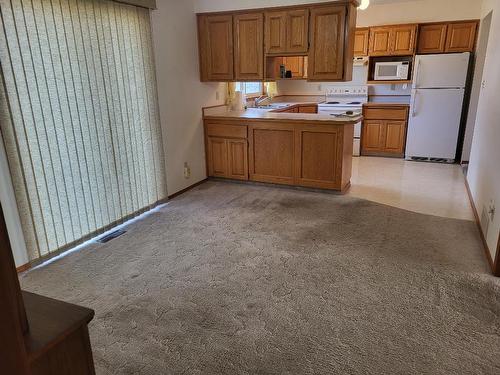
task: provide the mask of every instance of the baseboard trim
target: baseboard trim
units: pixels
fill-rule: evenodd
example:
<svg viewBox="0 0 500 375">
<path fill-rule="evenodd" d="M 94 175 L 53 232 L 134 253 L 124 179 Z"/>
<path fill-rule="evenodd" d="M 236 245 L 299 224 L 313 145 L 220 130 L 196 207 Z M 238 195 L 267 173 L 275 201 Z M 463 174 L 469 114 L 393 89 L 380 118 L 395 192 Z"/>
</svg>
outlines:
<svg viewBox="0 0 500 375">
<path fill-rule="evenodd" d="M 489 247 L 485 238 L 481 227 L 480 220 L 477 209 L 474 202 L 473 198 L 467 178 L 465 176 L 465 184 L 470 203 L 472 208 L 475 219 L 476 224 L 483 244 L 484 251 L 492 272 L 496 276 L 500 276 L 500 269 L 499 265 L 500 259 L 499 260 L 500 246 L 500 236 L 499 241 L 498 248 L 496 254 L 495 260 L 492 259 L 491 254 Z"/>
<path fill-rule="evenodd" d="M 16 268 L 17 273 L 21 273 L 26 271 L 30 269 L 31 267 L 31 263 L 27 263 L 21 266 Z"/>
<path fill-rule="evenodd" d="M 173 194 L 168 196 L 169 199 L 172 199 L 177 197 L 198 186 L 208 181 L 208 178 L 206 178 L 181 190 Z"/>
</svg>

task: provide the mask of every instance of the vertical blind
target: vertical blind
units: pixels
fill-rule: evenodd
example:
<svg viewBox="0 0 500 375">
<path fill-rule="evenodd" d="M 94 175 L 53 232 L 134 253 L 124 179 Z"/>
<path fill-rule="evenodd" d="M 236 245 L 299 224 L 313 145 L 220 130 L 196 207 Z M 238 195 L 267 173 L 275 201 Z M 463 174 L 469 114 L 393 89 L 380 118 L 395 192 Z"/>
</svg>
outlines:
<svg viewBox="0 0 500 375">
<path fill-rule="evenodd" d="M 107 0 L 0 0 L 1 19 L 0 40 L 0 124 L 30 260 L 34 260 L 61 251 L 151 207 L 167 197 L 163 150 L 158 107 L 149 10 Z"/>
</svg>

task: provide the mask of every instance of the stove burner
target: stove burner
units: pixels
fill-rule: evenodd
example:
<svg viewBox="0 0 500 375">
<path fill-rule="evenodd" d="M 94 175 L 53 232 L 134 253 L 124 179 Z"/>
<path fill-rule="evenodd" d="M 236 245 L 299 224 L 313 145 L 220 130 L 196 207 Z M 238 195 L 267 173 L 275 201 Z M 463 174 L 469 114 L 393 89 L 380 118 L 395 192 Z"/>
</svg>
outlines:
<svg viewBox="0 0 500 375">
<path fill-rule="evenodd" d="M 340 104 L 340 102 L 335 101 L 331 101 L 326 103 L 327 104 L 335 104 L 333 105 L 337 104 Z"/>
<path fill-rule="evenodd" d="M 360 102 L 351 102 L 347 104 L 351 105 L 358 105 L 363 103 Z"/>
</svg>

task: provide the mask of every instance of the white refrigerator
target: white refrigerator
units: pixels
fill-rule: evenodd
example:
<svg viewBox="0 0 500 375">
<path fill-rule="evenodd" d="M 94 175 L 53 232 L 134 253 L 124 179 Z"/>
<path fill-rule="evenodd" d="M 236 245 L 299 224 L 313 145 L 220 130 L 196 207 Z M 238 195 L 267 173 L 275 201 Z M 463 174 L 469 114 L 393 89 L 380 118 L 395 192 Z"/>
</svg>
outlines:
<svg viewBox="0 0 500 375">
<path fill-rule="evenodd" d="M 406 160 L 421 160 L 454 162 L 455 158 L 461 121 L 465 90 L 470 60 L 470 53 L 459 53 L 455 54 L 425 55 L 417 55 L 415 61 L 407 140 L 406 155 Z"/>
</svg>

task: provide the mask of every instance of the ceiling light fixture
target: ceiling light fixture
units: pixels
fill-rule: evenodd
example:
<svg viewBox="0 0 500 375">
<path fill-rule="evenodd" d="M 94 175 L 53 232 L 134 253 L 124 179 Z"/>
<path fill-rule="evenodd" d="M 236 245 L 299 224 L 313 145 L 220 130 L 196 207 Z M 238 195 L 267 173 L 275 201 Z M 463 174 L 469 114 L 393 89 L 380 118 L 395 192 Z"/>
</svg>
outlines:
<svg viewBox="0 0 500 375">
<path fill-rule="evenodd" d="M 362 0 L 360 6 L 358 7 L 360 10 L 364 10 L 367 9 L 370 3 L 370 0 Z"/>
</svg>

